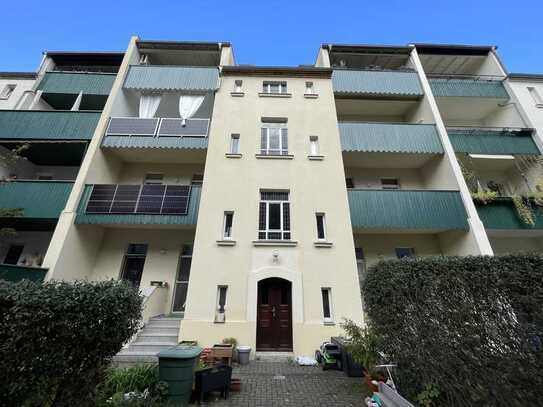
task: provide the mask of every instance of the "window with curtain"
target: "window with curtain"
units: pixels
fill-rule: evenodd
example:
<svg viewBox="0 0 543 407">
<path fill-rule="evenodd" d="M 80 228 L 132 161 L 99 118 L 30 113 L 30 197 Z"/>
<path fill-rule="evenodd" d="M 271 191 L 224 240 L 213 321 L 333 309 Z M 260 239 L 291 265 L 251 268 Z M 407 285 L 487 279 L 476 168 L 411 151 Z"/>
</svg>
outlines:
<svg viewBox="0 0 543 407">
<path fill-rule="evenodd" d="M 139 113 L 139 118 L 153 118 L 157 111 L 161 101 L 163 95 L 157 94 L 143 94 L 140 96 Z"/>
<path fill-rule="evenodd" d="M 259 223 L 258 240 L 291 240 L 290 221 L 290 211 L 289 192 L 261 191 L 261 200 L 259 206 Z"/>
</svg>

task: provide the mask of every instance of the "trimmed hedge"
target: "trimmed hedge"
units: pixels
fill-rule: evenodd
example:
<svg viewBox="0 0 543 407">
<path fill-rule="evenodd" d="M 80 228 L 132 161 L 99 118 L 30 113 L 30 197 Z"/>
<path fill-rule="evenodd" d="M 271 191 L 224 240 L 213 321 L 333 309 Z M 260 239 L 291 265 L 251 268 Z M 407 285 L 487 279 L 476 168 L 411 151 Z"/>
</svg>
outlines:
<svg viewBox="0 0 543 407">
<path fill-rule="evenodd" d="M 543 399 L 543 357 L 542 347 L 543 333 L 543 256 L 526 254 L 495 257 L 443 257 L 382 261 L 369 269 L 362 288 L 366 311 L 379 338 L 379 346 L 389 359 L 398 363 L 398 383 L 401 393 L 413 400 L 420 399 L 425 389 L 436 388 L 439 392 L 434 405 L 457 406 L 518 406 L 539 405 Z"/>
<path fill-rule="evenodd" d="M 107 281 L 93 283 L 81 281 L 71 283 L 65 282 L 51 282 L 41 285 L 28 281 L 13 283 L 0 280 L 0 400 L 7 405 L 46 406 L 81 406 L 92 405 L 96 386 L 100 381 L 109 361 L 121 348 L 124 342 L 137 332 L 141 318 L 142 300 L 137 290 L 125 282 Z"/>
</svg>

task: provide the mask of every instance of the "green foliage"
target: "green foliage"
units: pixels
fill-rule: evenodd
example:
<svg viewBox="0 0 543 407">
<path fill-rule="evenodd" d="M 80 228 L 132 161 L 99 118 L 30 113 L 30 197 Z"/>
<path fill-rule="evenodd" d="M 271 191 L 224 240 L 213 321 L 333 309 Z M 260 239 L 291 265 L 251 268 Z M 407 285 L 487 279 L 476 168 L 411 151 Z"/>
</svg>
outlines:
<svg viewBox="0 0 543 407">
<path fill-rule="evenodd" d="M 425 385 L 423 389 L 416 397 L 417 402 L 423 407 L 431 407 L 436 405 L 436 402 L 439 397 L 439 390 L 436 385 L 430 383 Z"/>
<path fill-rule="evenodd" d="M 542 349 L 543 327 L 543 256 L 527 254 L 495 257 L 443 257 L 382 261 L 368 270 L 363 286 L 363 294 L 367 312 L 378 339 L 379 349 L 386 354 L 388 359 L 398 364 L 398 383 L 401 393 L 412 401 L 419 395 L 425 399 L 436 394 L 425 387 L 429 382 L 439 390 L 435 404 L 441 406 L 486 406 L 539 405 L 543 397 L 543 353 Z"/>
<path fill-rule="evenodd" d="M 378 346 L 378 339 L 374 331 L 371 327 L 362 327 L 350 320 L 346 319 L 341 323 L 341 327 L 345 332 L 349 342 L 346 346 L 347 350 L 351 353 L 354 361 L 362 365 L 368 373 L 372 372 L 379 359 Z"/>
<path fill-rule="evenodd" d="M 234 350 L 237 346 L 237 341 L 234 337 L 223 338 L 222 343 L 225 344 L 232 345 Z"/>
<path fill-rule="evenodd" d="M 140 324 L 142 301 L 138 291 L 125 282 L 107 281 L 92 283 L 83 281 L 73 282 L 51 282 L 41 285 L 27 281 L 16 283 L 0 282 L 0 381 L 0 400 L 7 405 L 40 406 L 82 406 L 93 405 L 95 388 L 111 358 L 120 350 L 124 342 L 136 333 Z"/>
<path fill-rule="evenodd" d="M 96 404 L 99 406 L 152 406 L 162 402 L 167 394 L 167 384 L 159 381 L 158 365 L 154 364 L 143 364 L 128 368 L 110 368 L 106 370 L 103 381 L 98 385 L 97 394 L 98 394 Z"/>
<path fill-rule="evenodd" d="M 529 226 L 535 226 L 535 221 L 531 206 L 530 207 L 529 202 L 522 197 L 517 195 L 511 197 L 512 201 L 514 205 L 518 216 L 521 221 L 525 224 Z"/>
<path fill-rule="evenodd" d="M 483 204 L 485 205 L 494 201 L 497 197 L 497 192 L 493 191 L 480 191 L 472 193 L 471 192 L 472 199 L 477 203 Z"/>
</svg>

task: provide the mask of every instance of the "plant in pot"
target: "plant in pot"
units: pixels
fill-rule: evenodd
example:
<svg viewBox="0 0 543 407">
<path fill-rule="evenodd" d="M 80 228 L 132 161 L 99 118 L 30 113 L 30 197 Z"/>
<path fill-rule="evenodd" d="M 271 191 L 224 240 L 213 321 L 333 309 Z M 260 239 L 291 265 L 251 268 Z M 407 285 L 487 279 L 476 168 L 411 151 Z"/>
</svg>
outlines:
<svg viewBox="0 0 543 407">
<path fill-rule="evenodd" d="M 348 341 L 346 345 L 346 350 L 351 353 L 353 360 L 363 366 L 364 372 L 364 379 L 367 387 L 373 391 L 378 391 L 377 386 L 373 384 L 373 380 L 380 381 L 387 381 L 383 374 L 375 369 L 380 357 L 378 350 L 378 336 L 371 327 L 361 327 L 351 320 L 346 319 L 341 324 L 342 329 L 345 331 Z"/>
<path fill-rule="evenodd" d="M 222 344 L 224 344 L 231 345 L 233 349 L 232 361 L 237 362 L 238 359 L 237 354 L 237 341 L 235 338 L 231 337 L 227 337 L 222 340 Z"/>
</svg>

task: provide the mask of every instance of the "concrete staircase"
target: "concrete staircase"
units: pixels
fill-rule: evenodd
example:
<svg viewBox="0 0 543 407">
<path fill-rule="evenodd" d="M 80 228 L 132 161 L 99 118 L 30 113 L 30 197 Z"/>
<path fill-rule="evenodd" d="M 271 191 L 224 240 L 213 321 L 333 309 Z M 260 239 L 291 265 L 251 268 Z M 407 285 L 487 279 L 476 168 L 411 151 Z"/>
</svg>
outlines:
<svg viewBox="0 0 543 407">
<path fill-rule="evenodd" d="M 180 324 L 182 318 L 165 316 L 157 316 L 151 318 L 128 346 L 122 349 L 113 359 L 114 364 L 121 367 L 126 367 L 141 363 L 157 363 L 158 359 L 157 354 L 161 351 L 178 344 L 178 337 Z"/>
</svg>

